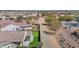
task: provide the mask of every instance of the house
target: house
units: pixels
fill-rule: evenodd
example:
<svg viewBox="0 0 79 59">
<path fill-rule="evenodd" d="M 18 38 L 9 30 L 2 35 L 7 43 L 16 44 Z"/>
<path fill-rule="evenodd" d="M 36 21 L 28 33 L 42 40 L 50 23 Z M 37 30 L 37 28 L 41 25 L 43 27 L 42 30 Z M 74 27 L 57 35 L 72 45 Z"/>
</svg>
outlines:
<svg viewBox="0 0 79 59">
<path fill-rule="evenodd" d="M 11 24 L 11 20 L 0 20 L 0 28 L 2 28 L 10 24 Z"/>
<path fill-rule="evenodd" d="M 24 21 L 20 22 L 16 22 L 9 20 L 0 20 L 0 31 L 16 31 L 27 30 L 31 30 L 32 29 L 32 25 L 30 24 L 28 24 Z"/>
<path fill-rule="evenodd" d="M 32 26 L 30 25 L 19 26 L 19 25 L 10 24 L 0 29 L 2 31 L 23 31 L 28 30 L 32 30 Z"/>
<path fill-rule="evenodd" d="M 79 30 L 79 23 L 76 21 L 62 21 L 62 23 L 63 27 L 71 32 L 74 32 L 75 30 Z"/>
<path fill-rule="evenodd" d="M 30 42 L 31 42 L 32 38 L 31 40 L 32 36 L 32 32 L 30 31 L 12 31 L 14 32 L 8 31 L 9 32 L 5 31 L 1 31 L 0 34 L 0 47 L 4 47 L 7 48 L 5 47 L 9 48 L 7 47 L 12 48 L 10 47 L 14 48 L 20 46 L 21 42 L 24 47 L 28 47 Z"/>
<path fill-rule="evenodd" d="M 0 47 L 4 47 L 4 45 L 6 49 L 7 45 L 9 46 L 7 47 L 12 47 L 11 44 L 16 44 L 18 47 L 18 44 L 21 44 L 19 43 L 24 41 L 23 40 L 25 33 L 24 31 L 18 32 L 14 32 L 8 31 L 10 32 L 5 31 L 1 31 L 0 34 Z"/>
<path fill-rule="evenodd" d="M 1 27 L 1 31 L 16 31 L 21 27 L 16 25 L 11 24 L 6 26 L 2 28 Z"/>
<path fill-rule="evenodd" d="M 79 23 L 76 21 L 62 21 L 62 25 L 66 28 L 69 29 L 79 29 Z"/>
<path fill-rule="evenodd" d="M 8 20 L 7 22 L 5 21 L 6 22 L 2 21 L 1 22 L 3 23 L 0 23 L 1 24 L 0 31 L 0 48 L 13 48 L 20 47 L 20 45 L 24 47 L 29 47 L 29 43 L 32 41 L 33 41 L 32 29 L 32 25 L 31 24 L 23 23 L 25 22 L 21 22 L 15 23 L 17 22 L 12 22 Z"/>
</svg>

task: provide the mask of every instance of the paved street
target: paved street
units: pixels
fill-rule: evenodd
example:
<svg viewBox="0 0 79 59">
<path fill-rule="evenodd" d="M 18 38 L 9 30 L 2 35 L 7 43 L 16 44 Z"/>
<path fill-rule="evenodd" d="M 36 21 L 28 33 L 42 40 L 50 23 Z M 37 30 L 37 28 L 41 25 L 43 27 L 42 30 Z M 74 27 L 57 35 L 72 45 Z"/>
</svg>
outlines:
<svg viewBox="0 0 79 59">
<path fill-rule="evenodd" d="M 40 24 L 40 30 L 41 34 L 40 32 L 41 38 L 41 42 L 43 43 L 42 48 L 56 48 L 60 47 L 59 43 L 58 42 L 54 36 L 55 35 L 50 35 L 45 33 L 46 30 L 48 30 L 47 26 L 43 25 L 45 22 L 45 17 L 43 18 L 38 18 L 40 19 L 36 22 Z"/>
<path fill-rule="evenodd" d="M 49 35 L 46 35 L 44 32 L 45 26 L 40 25 L 41 37 L 41 41 L 43 44 L 42 48 L 43 47 L 51 48 L 52 46 L 50 42 L 49 41 Z"/>
</svg>

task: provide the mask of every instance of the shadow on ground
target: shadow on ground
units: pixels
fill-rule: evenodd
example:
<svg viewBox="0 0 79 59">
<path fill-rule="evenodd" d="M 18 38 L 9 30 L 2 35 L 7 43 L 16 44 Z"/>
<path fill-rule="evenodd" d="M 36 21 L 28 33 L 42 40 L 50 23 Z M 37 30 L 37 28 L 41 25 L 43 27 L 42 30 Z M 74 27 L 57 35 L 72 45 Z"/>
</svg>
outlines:
<svg viewBox="0 0 79 59">
<path fill-rule="evenodd" d="M 45 34 L 50 35 L 54 35 L 55 33 L 54 32 L 44 31 L 43 31 Z"/>
</svg>

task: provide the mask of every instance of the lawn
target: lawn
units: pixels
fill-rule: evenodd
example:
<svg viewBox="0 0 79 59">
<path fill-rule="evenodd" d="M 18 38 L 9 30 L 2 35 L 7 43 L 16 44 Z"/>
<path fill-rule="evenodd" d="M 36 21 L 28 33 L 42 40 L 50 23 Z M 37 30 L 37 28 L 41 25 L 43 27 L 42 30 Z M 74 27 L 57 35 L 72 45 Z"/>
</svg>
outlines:
<svg viewBox="0 0 79 59">
<path fill-rule="evenodd" d="M 30 42 L 29 47 L 32 48 L 37 48 L 38 46 L 39 41 L 38 43 L 39 36 L 39 32 L 37 31 L 33 31 L 33 35 L 34 37 L 32 42 Z"/>
<path fill-rule="evenodd" d="M 33 34 L 35 37 L 38 37 L 39 33 L 38 31 L 33 31 Z M 37 39 L 38 39 L 39 38 L 37 38 Z"/>
</svg>

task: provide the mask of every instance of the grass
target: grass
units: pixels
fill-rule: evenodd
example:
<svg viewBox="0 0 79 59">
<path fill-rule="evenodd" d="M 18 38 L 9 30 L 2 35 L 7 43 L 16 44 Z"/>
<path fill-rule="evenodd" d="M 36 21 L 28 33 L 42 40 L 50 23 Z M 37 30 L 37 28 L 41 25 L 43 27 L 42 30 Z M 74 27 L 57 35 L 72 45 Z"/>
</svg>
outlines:
<svg viewBox="0 0 79 59">
<path fill-rule="evenodd" d="M 37 48 L 38 46 L 39 41 L 38 43 L 39 36 L 39 32 L 37 31 L 33 31 L 33 33 L 34 37 L 32 42 L 30 42 L 29 47 L 32 48 Z"/>
<path fill-rule="evenodd" d="M 33 34 L 36 38 L 39 34 L 38 31 L 33 31 Z"/>
</svg>

